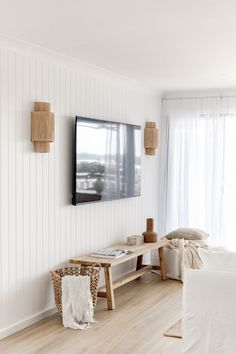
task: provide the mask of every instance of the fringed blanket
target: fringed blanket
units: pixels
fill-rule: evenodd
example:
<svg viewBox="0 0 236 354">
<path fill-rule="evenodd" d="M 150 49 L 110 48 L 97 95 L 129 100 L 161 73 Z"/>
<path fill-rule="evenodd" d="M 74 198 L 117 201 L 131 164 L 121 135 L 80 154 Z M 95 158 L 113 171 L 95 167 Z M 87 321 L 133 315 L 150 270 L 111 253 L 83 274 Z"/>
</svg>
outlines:
<svg viewBox="0 0 236 354">
<path fill-rule="evenodd" d="M 184 268 L 200 269 L 202 266 L 202 262 L 200 257 L 198 253 L 198 248 L 203 248 L 208 249 L 208 247 L 205 241 L 201 240 L 194 240 L 176 239 L 172 239 L 174 240 L 170 240 L 169 247 L 173 249 L 178 249 L 179 251 L 179 267 L 181 278 L 181 280 L 183 280 Z"/>
<path fill-rule="evenodd" d="M 93 316 L 94 315 L 92 299 L 90 289 L 90 276 L 66 276 L 62 278 L 62 318 L 64 327 L 67 327 L 75 329 L 85 329 L 89 327 L 91 323 L 95 322 Z"/>
</svg>

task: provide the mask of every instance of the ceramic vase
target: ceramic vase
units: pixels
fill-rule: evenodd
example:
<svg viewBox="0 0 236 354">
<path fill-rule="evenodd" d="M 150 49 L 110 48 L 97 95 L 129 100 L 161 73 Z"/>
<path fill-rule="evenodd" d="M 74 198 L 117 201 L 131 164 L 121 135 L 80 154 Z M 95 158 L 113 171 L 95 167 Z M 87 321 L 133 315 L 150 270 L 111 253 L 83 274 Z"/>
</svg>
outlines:
<svg viewBox="0 0 236 354">
<path fill-rule="evenodd" d="M 153 218 L 148 218 L 146 222 L 146 231 L 142 234 L 144 237 L 144 242 L 148 243 L 152 243 L 157 242 L 157 233 L 153 231 L 154 223 L 154 222 Z"/>
</svg>

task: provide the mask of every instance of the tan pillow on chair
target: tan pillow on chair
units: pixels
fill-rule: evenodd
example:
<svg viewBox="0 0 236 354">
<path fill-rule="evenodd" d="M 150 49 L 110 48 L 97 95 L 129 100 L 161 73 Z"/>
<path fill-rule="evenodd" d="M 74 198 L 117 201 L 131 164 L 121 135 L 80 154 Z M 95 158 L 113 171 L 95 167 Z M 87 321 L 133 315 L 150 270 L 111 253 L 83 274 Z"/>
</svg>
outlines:
<svg viewBox="0 0 236 354">
<path fill-rule="evenodd" d="M 165 237 L 170 240 L 175 239 L 197 240 L 206 240 L 209 236 L 209 234 L 208 234 L 202 230 L 198 229 L 190 228 L 179 228 L 167 234 Z"/>
</svg>

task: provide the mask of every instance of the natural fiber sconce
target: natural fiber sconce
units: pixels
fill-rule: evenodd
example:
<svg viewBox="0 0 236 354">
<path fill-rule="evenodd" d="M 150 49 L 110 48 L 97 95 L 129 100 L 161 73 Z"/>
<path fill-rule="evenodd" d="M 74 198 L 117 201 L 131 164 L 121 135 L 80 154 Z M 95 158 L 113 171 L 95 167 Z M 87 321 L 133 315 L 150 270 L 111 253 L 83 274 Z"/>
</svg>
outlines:
<svg viewBox="0 0 236 354">
<path fill-rule="evenodd" d="M 50 151 L 50 147 L 49 143 L 54 141 L 55 130 L 54 121 L 54 113 L 50 112 L 50 103 L 44 102 L 35 102 L 35 111 L 31 113 L 31 141 L 34 142 L 34 152 L 46 153 Z"/>
<path fill-rule="evenodd" d="M 154 122 L 146 122 L 146 125 L 144 131 L 144 143 L 145 151 L 147 155 L 155 155 L 155 150 L 158 146 L 158 130 L 156 127 L 156 123 Z"/>
</svg>

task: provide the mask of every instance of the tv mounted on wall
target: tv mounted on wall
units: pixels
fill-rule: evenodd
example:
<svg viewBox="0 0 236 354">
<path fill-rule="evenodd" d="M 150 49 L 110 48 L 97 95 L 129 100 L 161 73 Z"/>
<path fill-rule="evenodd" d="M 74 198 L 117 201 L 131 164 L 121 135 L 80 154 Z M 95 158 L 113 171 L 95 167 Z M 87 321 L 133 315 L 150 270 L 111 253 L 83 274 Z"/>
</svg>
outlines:
<svg viewBox="0 0 236 354">
<path fill-rule="evenodd" d="M 77 116 L 75 123 L 75 151 L 74 160 L 73 195 L 72 204 L 100 201 L 105 201 L 131 197 L 140 196 L 141 192 L 141 127 L 137 125 L 127 124 Z"/>
</svg>

